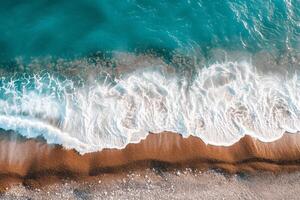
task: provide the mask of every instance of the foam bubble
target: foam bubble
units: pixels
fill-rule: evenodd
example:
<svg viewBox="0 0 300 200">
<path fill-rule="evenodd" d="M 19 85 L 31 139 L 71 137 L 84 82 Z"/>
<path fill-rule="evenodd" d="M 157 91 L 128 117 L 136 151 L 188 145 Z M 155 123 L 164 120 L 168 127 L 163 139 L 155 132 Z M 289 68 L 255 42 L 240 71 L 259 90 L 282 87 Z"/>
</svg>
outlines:
<svg viewBox="0 0 300 200">
<path fill-rule="evenodd" d="M 33 138 L 41 135 L 50 143 L 60 144 L 67 148 L 73 148 L 82 153 L 97 151 L 106 148 L 123 148 L 129 143 L 135 143 L 146 137 L 149 132 L 173 131 L 181 134 L 185 137 L 192 135 L 199 137 L 206 143 L 216 145 L 231 145 L 247 134 L 266 142 L 273 141 L 281 137 L 285 131 L 295 133 L 300 130 L 299 120 L 300 112 L 300 80 L 296 72 L 293 76 L 285 77 L 277 75 L 259 73 L 249 62 L 225 62 L 212 64 L 208 67 L 198 68 L 196 74 L 189 78 L 168 73 L 162 64 L 132 71 L 112 80 L 108 78 L 101 81 L 87 81 L 82 85 L 78 85 L 71 79 L 60 79 L 50 74 L 38 75 L 10 78 L 2 78 L 0 92 L 0 128 L 7 130 L 13 130 L 26 137 Z"/>
</svg>

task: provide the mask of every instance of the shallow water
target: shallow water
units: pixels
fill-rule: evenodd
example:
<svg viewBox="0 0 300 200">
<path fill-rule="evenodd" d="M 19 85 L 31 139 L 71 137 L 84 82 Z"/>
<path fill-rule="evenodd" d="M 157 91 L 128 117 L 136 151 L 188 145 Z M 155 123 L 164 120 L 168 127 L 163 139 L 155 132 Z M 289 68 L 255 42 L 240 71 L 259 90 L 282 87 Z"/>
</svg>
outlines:
<svg viewBox="0 0 300 200">
<path fill-rule="evenodd" d="M 300 2 L 296 0 L 285 0 L 269 1 L 240 0 L 236 1 L 228 0 L 207 1 L 203 0 L 186 0 L 178 2 L 170 1 L 157 1 L 130 0 L 118 2 L 89 0 L 85 1 L 75 0 L 71 2 L 64 0 L 60 1 L 34 0 L 21 1 L 17 0 L 10 1 L 6 0 L 0 2 L 0 41 L 1 57 L 6 58 L 13 58 L 18 56 L 62 55 L 71 56 L 78 54 L 92 53 L 96 51 L 126 51 L 157 49 L 164 49 L 168 51 L 180 48 L 188 49 L 195 44 L 205 51 L 212 48 L 243 49 L 251 51 L 266 50 L 284 51 L 292 49 L 299 49 L 299 38 Z"/>
<path fill-rule="evenodd" d="M 177 3 L 169 1 L 134 1 L 130 0 L 121 2 L 95 1 L 15 1 L 0 1 L 0 122 L 0 129 L 11 130 L 29 138 L 43 136 L 48 143 L 62 144 L 65 148 L 74 148 L 81 153 L 93 152 L 106 148 L 122 148 L 129 143 L 135 143 L 146 137 L 149 131 L 154 132 L 171 131 L 179 133 L 186 137 L 190 135 L 197 136 L 207 143 L 217 145 L 231 145 L 245 135 L 250 135 L 264 142 L 273 141 L 281 137 L 284 132 L 295 133 L 299 131 L 300 103 L 299 97 L 300 85 L 299 77 L 300 61 L 299 49 L 300 33 L 300 4 L 298 0 L 260 1 L 182 1 Z"/>
<path fill-rule="evenodd" d="M 236 142 L 246 134 L 265 142 L 273 141 L 281 137 L 284 132 L 297 133 L 300 129 L 299 124 L 300 102 L 299 98 L 300 84 L 300 79 L 297 68 L 293 67 L 287 68 L 285 75 L 274 70 L 270 73 L 261 71 L 250 59 L 241 61 L 228 61 L 207 65 L 193 62 L 194 69 L 188 68 L 178 72 L 174 66 L 177 62 L 168 64 L 161 59 L 154 57 L 147 57 L 124 54 L 115 59 L 120 59 L 115 69 L 104 68 L 101 64 L 78 60 L 79 66 L 83 65 L 86 72 L 74 75 L 52 73 L 48 71 L 39 73 L 15 75 L 2 78 L 0 84 L 0 128 L 17 132 L 26 137 L 31 138 L 43 136 L 48 143 L 62 144 L 65 148 L 74 148 L 81 153 L 96 151 L 106 148 L 122 148 L 129 143 L 136 143 L 145 138 L 149 131 L 156 133 L 167 131 L 177 132 L 185 136 L 194 135 L 202 139 L 205 143 L 228 146 Z M 99 74 L 94 74 L 92 70 L 97 70 Z M 71 65 L 75 61 L 70 61 L 67 65 Z M 289 70 L 294 73 L 288 75 Z"/>
</svg>

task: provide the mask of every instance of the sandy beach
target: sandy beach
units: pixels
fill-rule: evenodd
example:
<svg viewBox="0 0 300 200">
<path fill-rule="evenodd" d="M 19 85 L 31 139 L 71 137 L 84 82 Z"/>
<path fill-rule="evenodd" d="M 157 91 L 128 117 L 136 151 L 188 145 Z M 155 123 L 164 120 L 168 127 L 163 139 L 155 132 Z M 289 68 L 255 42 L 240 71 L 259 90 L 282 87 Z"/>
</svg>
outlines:
<svg viewBox="0 0 300 200">
<path fill-rule="evenodd" d="M 32 187 L 40 187 L 50 184 L 59 182 L 66 178 L 74 180 L 79 180 L 97 176 L 104 174 L 112 174 L 116 176 L 123 173 L 151 168 L 168 170 L 189 168 L 204 171 L 211 169 L 219 169 L 229 174 L 243 172 L 252 173 L 258 172 L 262 170 L 277 173 L 294 171 L 300 169 L 300 135 L 296 134 L 285 134 L 281 139 L 269 143 L 265 143 L 247 136 L 243 138 L 238 142 L 231 146 L 225 147 L 208 145 L 202 142 L 199 138 L 191 136 L 187 138 L 183 138 L 179 134 L 167 132 L 156 134 L 149 134 L 146 139 L 136 144 L 129 144 L 123 149 L 107 149 L 97 152 L 81 155 L 74 150 L 67 150 L 59 145 L 50 145 L 41 139 L 26 139 L 11 133 L 3 134 L 0 143 L 0 182 L 2 191 L 16 184 L 21 184 Z"/>
<path fill-rule="evenodd" d="M 234 199 L 296 199 L 299 192 L 300 185 L 299 180 L 300 176 L 300 172 L 274 174 L 270 172 L 260 172 L 253 174 L 244 173 L 232 174 L 223 173 L 215 170 L 202 171 L 189 168 L 173 170 L 159 170 L 151 168 L 142 170 L 132 171 L 115 176 L 112 174 L 104 174 L 87 179 L 81 179 L 81 181 L 67 180 L 62 181 L 36 188 L 30 188 L 23 185 L 15 185 L 4 193 L 0 194 L 0 199 L 11 200 L 21 200 L 30 199 L 35 200 L 62 199 L 75 200 L 82 199 L 86 200 L 95 199 L 138 199 L 154 200 L 157 199 L 216 199 L 226 199 L 230 200 Z"/>
</svg>

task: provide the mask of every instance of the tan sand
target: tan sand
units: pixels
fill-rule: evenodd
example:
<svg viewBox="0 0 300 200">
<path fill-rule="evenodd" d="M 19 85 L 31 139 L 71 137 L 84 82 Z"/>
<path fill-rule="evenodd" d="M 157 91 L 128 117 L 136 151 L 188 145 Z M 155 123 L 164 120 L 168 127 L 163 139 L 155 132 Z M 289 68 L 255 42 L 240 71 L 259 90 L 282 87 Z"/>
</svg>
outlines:
<svg viewBox="0 0 300 200">
<path fill-rule="evenodd" d="M 122 172 L 129 170 L 152 167 L 173 168 L 189 167 L 198 169 L 217 168 L 222 169 L 230 173 L 243 171 L 252 172 L 259 170 L 265 170 L 274 172 L 289 171 L 293 171 L 300 168 L 300 134 L 285 134 L 281 139 L 269 143 L 265 143 L 247 136 L 243 138 L 238 142 L 231 146 L 227 147 L 207 145 L 199 138 L 191 136 L 187 138 L 183 138 L 179 134 L 167 132 L 157 134 L 149 134 L 146 139 L 137 144 L 128 144 L 125 149 L 120 150 L 114 149 L 107 149 L 97 152 L 81 155 L 74 150 L 67 150 L 58 145 L 50 145 L 41 140 L 33 139 L 15 138 L 11 136 L 2 137 L 0 141 L 0 186 L 2 189 L 13 183 L 30 183 L 31 180 L 41 180 L 39 184 L 55 182 L 67 177 L 78 179 L 103 173 L 111 173 Z"/>
</svg>

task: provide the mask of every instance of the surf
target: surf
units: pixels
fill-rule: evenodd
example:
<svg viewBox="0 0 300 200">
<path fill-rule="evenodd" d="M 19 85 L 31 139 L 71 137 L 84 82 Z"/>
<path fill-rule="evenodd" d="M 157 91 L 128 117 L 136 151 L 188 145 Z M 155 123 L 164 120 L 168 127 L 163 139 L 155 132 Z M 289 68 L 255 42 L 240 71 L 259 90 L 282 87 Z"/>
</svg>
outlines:
<svg viewBox="0 0 300 200">
<path fill-rule="evenodd" d="M 299 94 L 300 90 L 300 82 L 297 67 L 292 74 L 285 75 L 262 71 L 260 66 L 254 66 L 250 60 L 215 62 L 211 64 L 195 63 L 195 73 L 184 75 L 175 71 L 176 67 L 155 58 L 131 56 L 129 60 L 123 62 L 122 67 L 127 61 L 132 68 L 117 75 L 107 71 L 107 67 L 102 69 L 98 76 L 91 72 L 84 75 L 78 71 L 77 79 L 72 76 L 58 76 L 48 70 L 47 72 L 8 76 L 1 79 L 0 96 L 0 128 L 6 130 L 12 130 L 28 138 L 44 137 L 49 144 L 60 144 L 68 149 L 75 149 L 82 154 L 101 150 L 107 148 L 123 148 L 130 143 L 138 143 L 147 136 L 149 132 L 158 133 L 165 131 L 175 132 L 187 137 L 192 135 L 201 138 L 205 143 L 220 146 L 231 146 L 247 134 L 264 142 L 269 142 L 279 139 L 285 132 L 296 133 L 300 130 L 299 124 L 300 108 Z"/>
</svg>

